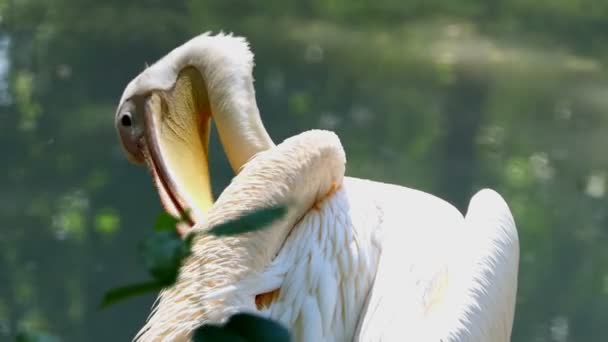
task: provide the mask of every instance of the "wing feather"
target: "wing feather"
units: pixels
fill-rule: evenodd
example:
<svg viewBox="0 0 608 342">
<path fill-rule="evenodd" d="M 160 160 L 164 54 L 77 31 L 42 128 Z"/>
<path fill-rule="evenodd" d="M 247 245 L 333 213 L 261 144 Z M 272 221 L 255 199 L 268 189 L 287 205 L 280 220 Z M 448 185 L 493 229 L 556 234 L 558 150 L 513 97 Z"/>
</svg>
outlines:
<svg viewBox="0 0 608 342">
<path fill-rule="evenodd" d="M 386 237 L 382 240 L 381 254 L 376 277 L 360 319 L 356 337 L 357 341 L 509 341 L 513 321 L 519 257 L 519 247 L 516 227 L 509 209 L 502 197 L 492 190 L 481 190 L 471 201 L 466 218 L 462 217 L 452 206 L 434 196 L 411 193 L 399 200 L 400 209 L 386 205 L 384 228 Z"/>
</svg>

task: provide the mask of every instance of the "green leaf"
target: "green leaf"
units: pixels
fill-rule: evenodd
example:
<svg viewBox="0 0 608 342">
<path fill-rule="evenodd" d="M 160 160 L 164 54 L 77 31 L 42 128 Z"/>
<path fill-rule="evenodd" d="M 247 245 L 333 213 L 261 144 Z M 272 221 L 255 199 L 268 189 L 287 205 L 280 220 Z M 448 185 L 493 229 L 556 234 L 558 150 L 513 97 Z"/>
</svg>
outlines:
<svg viewBox="0 0 608 342">
<path fill-rule="evenodd" d="M 159 291 L 163 288 L 163 284 L 162 284 L 157 281 L 148 281 L 150 282 L 145 282 L 114 288 L 106 292 L 100 304 L 100 309 L 102 309 L 115 304 L 129 298 L 137 296 L 151 292 L 155 292 Z"/>
<path fill-rule="evenodd" d="M 173 231 L 175 230 L 177 225 L 180 221 L 180 219 L 174 217 L 165 212 L 160 212 L 162 213 L 158 215 L 155 223 L 154 230 L 158 232 L 165 231 Z"/>
<path fill-rule="evenodd" d="M 156 232 L 157 231 L 175 230 L 178 223 L 185 223 L 189 221 L 190 209 L 185 209 L 183 213 L 182 213 L 178 219 L 165 212 L 161 212 L 157 217 L 154 228 Z"/>
<path fill-rule="evenodd" d="M 190 251 L 192 236 L 182 240 L 175 230 L 166 230 L 164 231 L 156 231 L 149 237 L 144 240 L 140 248 L 141 255 L 144 265 L 154 279 L 166 286 L 170 286 L 176 281 L 183 259 L 190 255 Z"/>
<path fill-rule="evenodd" d="M 250 341 L 281 342 L 290 342 L 290 335 L 287 329 L 277 322 L 252 314 L 240 313 L 232 316 L 224 327 L 227 329 L 236 333 Z"/>
<path fill-rule="evenodd" d="M 194 332 L 193 339 L 194 342 L 216 341 L 228 341 L 232 342 L 249 341 L 282 342 L 290 342 L 290 335 L 287 329 L 275 321 L 251 314 L 240 313 L 232 316 L 224 326 L 207 324 L 200 327 Z"/>
<path fill-rule="evenodd" d="M 201 327 L 196 330 L 193 336 L 193 342 L 215 342 L 219 341 L 226 342 L 249 342 L 246 339 L 233 332 L 226 329 L 222 326 L 208 324 Z"/>
<path fill-rule="evenodd" d="M 100 309 L 129 298 L 151 292 L 160 291 L 163 287 L 167 287 L 173 285 L 177 279 L 183 259 L 190 255 L 194 234 L 190 234 L 183 239 L 181 239 L 174 226 L 180 221 L 166 214 L 160 214 L 156 223 L 155 231 L 151 236 L 144 240 L 140 247 L 140 252 L 143 263 L 154 280 L 147 282 L 124 286 L 112 289 L 105 294 L 100 305 Z"/>
<path fill-rule="evenodd" d="M 282 205 L 256 210 L 245 214 L 236 219 L 220 224 L 210 229 L 209 233 L 218 236 L 238 235 L 239 234 L 250 232 L 266 228 L 274 221 L 283 217 L 287 211 L 287 206 Z"/>
</svg>

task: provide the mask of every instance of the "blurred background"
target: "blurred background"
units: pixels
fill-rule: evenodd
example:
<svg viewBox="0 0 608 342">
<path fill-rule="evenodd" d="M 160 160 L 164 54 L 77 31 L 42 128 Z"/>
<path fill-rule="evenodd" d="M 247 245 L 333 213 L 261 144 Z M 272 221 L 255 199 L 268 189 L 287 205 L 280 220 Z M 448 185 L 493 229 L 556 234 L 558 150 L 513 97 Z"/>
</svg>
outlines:
<svg viewBox="0 0 608 342">
<path fill-rule="evenodd" d="M 493 187 L 503 194 L 515 214 L 521 241 L 520 277 L 513 341 L 604 341 L 608 331 L 608 213 L 606 196 L 608 155 L 604 150 L 608 141 L 608 2 L 588 0 L 458 0 L 274 0 L 270 1 L 194 0 L 162 1 L 0 0 L 0 317 L 0 340 L 12 340 L 17 331 L 32 329 L 50 332 L 65 341 L 128 341 L 145 320 L 154 296 L 141 297 L 99 312 L 97 306 L 106 289 L 146 279 L 137 257 L 137 243 L 149 232 L 161 207 L 146 170 L 129 164 L 122 154 L 113 126 L 114 109 L 127 82 L 154 61 L 199 32 L 224 30 L 248 37 L 256 57 L 255 75 L 258 101 L 266 127 L 276 142 L 313 127 L 337 131 L 348 155 L 348 175 L 402 184 L 439 195 L 464 211 L 472 194 L 482 187 Z M 211 170 L 216 194 L 228 183 L 232 175 L 215 134 L 211 143 Z"/>
</svg>

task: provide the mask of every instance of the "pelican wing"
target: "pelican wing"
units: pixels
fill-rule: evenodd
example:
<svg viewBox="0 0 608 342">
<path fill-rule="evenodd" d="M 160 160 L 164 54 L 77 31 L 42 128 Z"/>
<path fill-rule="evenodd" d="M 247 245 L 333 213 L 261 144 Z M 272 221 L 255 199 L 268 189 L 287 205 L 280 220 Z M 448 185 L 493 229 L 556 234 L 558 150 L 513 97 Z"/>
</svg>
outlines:
<svg viewBox="0 0 608 342">
<path fill-rule="evenodd" d="M 421 195 L 415 202 L 411 200 L 402 207 L 401 212 L 389 208 L 385 214 L 385 227 L 397 227 L 385 232 L 375 281 L 370 291 L 365 308 L 362 312 L 356 336 L 357 341 L 509 341 L 513 322 L 519 257 L 519 247 L 517 231 L 510 210 L 500 195 L 491 190 L 482 190 L 474 196 L 470 203 L 466 218 L 454 214 L 455 209 L 438 199 L 427 201 Z M 417 209 L 404 216 L 407 207 Z"/>
</svg>

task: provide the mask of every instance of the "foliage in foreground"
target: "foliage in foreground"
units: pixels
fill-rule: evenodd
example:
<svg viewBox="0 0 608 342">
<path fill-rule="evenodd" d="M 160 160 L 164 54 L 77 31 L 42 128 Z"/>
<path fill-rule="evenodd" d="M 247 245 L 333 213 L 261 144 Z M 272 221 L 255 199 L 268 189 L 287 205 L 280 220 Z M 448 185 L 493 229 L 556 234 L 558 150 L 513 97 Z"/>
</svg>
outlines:
<svg viewBox="0 0 608 342">
<path fill-rule="evenodd" d="M 278 323 L 255 315 L 243 313 L 233 315 L 224 325 L 204 325 L 196 330 L 193 337 L 194 342 L 215 341 L 231 342 L 252 341 L 279 342 L 286 342 L 291 340 L 287 329 Z"/>
<path fill-rule="evenodd" d="M 144 282 L 115 288 L 107 292 L 103 298 L 100 307 L 104 308 L 130 298 L 150 292 L 155 292 L 172 285 L 176 282 L 183 260 L 191 254 L 191 247 L 195 234 L 188 234 L 183 240 L 176 231 L 176 226 L 185 220 L 184 216 L 178 219 L 162 212 L 157 219 L 153 234 L 143 241 L 140 250 L 143 263 L 152 279 Z M 232 316 L 224 325 L 205 325 L 196 330 L 193 336 L 194 342 L 213 341 L 255 341 L 284 342 L 289 341 L 289 331 L 282 326 L 271 320 L 250 314 L 242 313 Z M 287 210 L 285 206 L 276 206 L 249 212 L 236 219 L 225 222 L 210 229 L 207 233 L 219 236 L 236 235 L 263 229 L 284 215 Z M 25 341 L 48 341 L 45 339 L 26 339 Z"/>
</svg>

